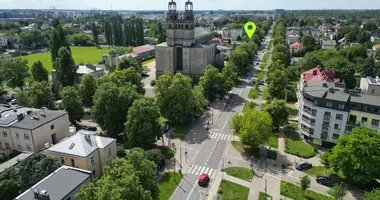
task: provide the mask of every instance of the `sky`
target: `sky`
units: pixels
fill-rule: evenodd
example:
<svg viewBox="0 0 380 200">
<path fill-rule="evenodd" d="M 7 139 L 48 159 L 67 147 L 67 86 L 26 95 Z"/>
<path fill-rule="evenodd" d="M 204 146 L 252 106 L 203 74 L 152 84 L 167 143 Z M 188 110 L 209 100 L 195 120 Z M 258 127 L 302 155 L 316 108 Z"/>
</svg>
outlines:
<svg viewBox="0 0 380 200">
<path fill-rule="evenodd" d="M 262 10 L 285 9 L 380 9 L 380 0 L 302 0 L 192 0 L 194 6 L 194 10 L 216 10 L 220 9 L 227 10 Z M 167 6 L 168 0 L 0 0 L 0 9 L 49 9 L 53 6 L 57 9 L 89 9 L 114 10 L 166 10 Z M 177 10 L 183 10 L 184 6 L 185 0 L 176 0 L 177 6 Z"/>
</svg>

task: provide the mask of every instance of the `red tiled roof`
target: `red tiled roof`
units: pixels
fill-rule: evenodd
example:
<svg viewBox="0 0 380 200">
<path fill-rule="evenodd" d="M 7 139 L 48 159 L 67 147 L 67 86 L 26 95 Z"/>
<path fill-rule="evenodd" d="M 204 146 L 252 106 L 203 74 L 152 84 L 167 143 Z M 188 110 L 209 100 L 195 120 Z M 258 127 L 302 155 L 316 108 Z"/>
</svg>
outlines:
<svg viewBox="0 0 380 200">
<path fill-rule="evenodd" d="M 319 66 L 316 67 L 307 71 L 303 73 L 303 78 L 304 82 L 308 82 L 319 81 L 325 80 L 332 83 L 339 83 L 340 81 L 340 79 L 338 78 L 334 78 L 335 74 L 333 70 L 324 70 Z"/>
<path fill-rule="evenodd" d="M 133 53 L 136 54 L 142 53 L 145 52 L 154 50 L 154 46 L 148 44 L 146 45 L 138 46 L 134 48 L 133 49 Z"/>
<path fill-rule="evenodd" d="M 295 42 L 290 45 L 290 48 L 297 48 L 303 45 L 302 44 L 302 43 L 298 41 Z"/>
<path fill-rule="evenodd" d="M 222 39 L 218 37 L 215 37 L 211 39 L 215 42 L 222 42 Z"/>
</svg>

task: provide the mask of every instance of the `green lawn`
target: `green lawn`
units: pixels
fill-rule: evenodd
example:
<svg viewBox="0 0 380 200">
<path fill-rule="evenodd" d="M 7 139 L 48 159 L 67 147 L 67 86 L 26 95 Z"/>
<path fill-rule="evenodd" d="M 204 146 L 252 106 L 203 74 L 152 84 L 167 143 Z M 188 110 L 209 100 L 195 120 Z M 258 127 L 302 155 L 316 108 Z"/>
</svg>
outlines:
<svg viewBox="0 0 380 200">
<path fill-rule="evenodd" d="M 247 200 L 248 198 L 249 190 L 250 189 L 240 185 L 226 180 L 222 180 L 219 186 L 219 187 L 221 190 L 222 199 L 225 200 Z"/>
<path fill-rule="evenodd" d="M 298 111 L 295 105 L 296 104 L 288 104 L 287 106 L 289 114 L 289 118 L 294 118 L 298 116 Z"/>
<path fill-rule="evenodd" d="M 286 139 L 285 143 L 286 147 L 286 152 L 293 155 L 297 155 L 297 151 L 299 155 L 299 157 L 308 158 L 312 157 L 316 155 L 316 153 L 314 150 L 313 146 L 312 146 L 308 144 L 304 141 L 303 140 L 295 130 L 296 126 L 295 128 L 293 124 L 292 126 L 294 127 L 287 126 L 284 131 L 285 133 Z"/>
<path fill-rule="evenodd" d="M 259 90 L 258 90 L 255 88 L 251 88 L 248 95 L 248 98 L 255 99 L 257 99 L 259 94 Z"/>
<path fill-rule="evenodd" d="M 312 191 L 311 190 L 307 190 L 304 192 L 302 191 L 300 186 L 296 185 L 283 181 L 281 181 L 281 195 L 291 198 L 295 200 L 333 200 L 333 198 L 328 196 L 323 195 Z M 287 191 L 287 192 L 284 191 L 288 190 Z"/>
<path fill-rule="evenodd" d="M 164 118 L 162 116 L 159 120 L 160 124 L 163 126 L 168 122 L 169 124 L 170 129 L 171 133 L 171 137 L 173 138 L 180 139 L 180 140 L 184 139 L 188 132 L 191 127 L 191 124 L 176 124 L 169 122 Z"/>
<path fill-rule="evenodd" d="M 175 190 L 177 186 L 177 184 L 179 184 L 182 178 L 182 177 L 179 173 L 171 172 L 167 172 L 161 179 L 158 185 L 159 189 L 159 199 L 162 200 L 168 200 L 171 196 L 172 194 Z"/>
<path fill-rule="evenodd" d="M 256 75 L 257 78 L 261 80 L 263 80 L 264 76 L 264 71 L 259 71 Z"/>
<path fill-rule="evenodd" d="M 142 65 L 145 65 L 151 62 L 155 61 L 155 57 L 148 59 L 142 62 Z"/>
<path fill-rule="evenodd" d="M 250 111 L 254 111 L 256 108 L 256 104 L 253 102 L 249 102 L 249 101 L 244 104 L 242 112 L 245 113 Z"/>
<path fill-rule="evenodd" d="M 273 133 L 269 138 L 268 142 L 265 144 L 269 146 L 277 149 L 278 147 L 278 135 L 279 137 L 278 133 Z"/>
<path fill-rule="evenodd" d="M 315 176 L 327 176 L 326 172 L 326 168 L 323 166 L 314 166 L 311 168 L 306 170 L 305 172 L 310 175 Z"/>
<path fill-rule="evenodd" d="M 268 52 L 264 54 L 262 60 L 262 62 L 267 62 L 269 58 L 270 52 L 269 54 Z"/>
<path fill-rule="evenodd" d="M 272 198 L 273 197 L 269 195 L 265 195 L 265 193 L 260 192 L 259 195 L 259 200 L 271 200 Z"/>
<path fill-rule="evenodd" d="M 231 141 L 231 143 L 235 149 L 245 156 L 249 157 L 253 156 L 256 158 L 260 158 L 260 153 L 258 148 L 251 148 L 242 144 L 240 141 Z M 270 159 L 276 160 L 277 156 L 277 151 L 273 150 L 268 150 L 267 153 L 267 157 Z"/>
<path fill-rule="evenodd" d="M 71 47 L 72 54 L 76 64 L 84 63 L 85 64 L 93 64 L 98 62 L 102 60 L 102 55 L 107 54 L 108 54 L 109 50 L 109 49 L 105 48 L 99 49 L 95 47 Z M 33 64 L 33 63 L 38 61 L 39 60 L 42 62 L 44 67 L 50 72 L 53 69 L 52 64 L 50 51 L 47 52 L 34 54 L 22 57 L 28 60 L 28 65 L 30 68 Z"/>
<path fill-rule="evenodd" d="M 263 94 L 263 98 L 262 96 L 263 100 L 267 100 L 267 99 L 269 96 L 269 92 L 268 88 L 265 88 Z"/>
<path fill-rule="evenodd" d="M 249 182 L 251 182 L 252 179 L 254 175 L 254 171 L 253 171 L 250 169 L 242 167 L 228 167 L 230 168 L 225 168 L 225 171 L 228 175 L 233 176 L 240 179 L 245 180 Z"/>
</svg>

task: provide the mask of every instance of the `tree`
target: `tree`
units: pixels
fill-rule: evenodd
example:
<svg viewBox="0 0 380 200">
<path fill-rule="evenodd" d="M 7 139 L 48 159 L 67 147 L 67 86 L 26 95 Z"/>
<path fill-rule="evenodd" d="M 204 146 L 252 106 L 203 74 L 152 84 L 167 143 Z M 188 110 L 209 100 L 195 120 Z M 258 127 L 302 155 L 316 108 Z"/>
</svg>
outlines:
<svg viewBox="0 0 380 200">
<path fill-rule="evenodd" d="M 353 89 L 356 85 L 355 70 L 355 66 L 348 61 L 347 59 L 343 58 L 334 58 L 325 62 L 325 66 L 327 66 L 327 68 L 333 69 L 335 72 L 337 77 L 338 77 L 346 84 L 346 88 Z"/>
<path fill-rule="evenodd" d="M 380 189 L 374 189 L 370 192 L 365 192 L 363 198 L 363 200 L 376 200 L 380 199 Z"/>
<path fill-rule="evenodd" d="M 136 71 L 140 71 L 138 64 L 136 60 L 136 59 L 131 56 L 125 56 L 120 62 L 118 68 L 118 70 L 121 70 L 126 69 L 131 67 L 136 69 Z"/>
<path fill-rule="evenodd" d="M 46 81 L 42 81 L 40 82 L 33 82 L 30 88 L 29 88 L 25 91 L 31 106 L 35 108 L 48 107 L 46 108 L 52 109 L 55 107 L 54 103 L 55 97 L 54 99 L 54 95 L 52 92 L 52 87 L 50 83 Z"/>
<path fill-rule="evenodd" d="M 3 75 L 2 75 L 7 83 L 7 85 L 13 88 L 18 87 L 19 87 L 22 91 L 25 83 L 25 78 L 29 77 L 30 76 L 29 71 L 29 67 L 27 66 L 28 62 L 26 59 L 19 58 L 15 58 L 13 59 L 8 59 L 4 60 L 0 63 L 2 70 Z"/>
<path fill-rule="evenodd" d="M 366 48 L 362 46 L 358 46 L 357 45 L 349 47 L 346 51 L 347 51 L 346 58 L 350 61 L 352 61 L 357 57 L 367 58 L 368 57 Z"/>
<path fill-rule="evenodd" d="M 93 97 L 96 91 L 97 87 L 95 78 L 91 74 L 87 74 L 83 76 L 82 75 L 81 81 L 79 87 L 79 94 L 83 100 L 83 103 L 88 106 L 92 106 L 93 104 Z"/>
<path fill-rule="evenodd" d="M 277 53 L 273 53 L 272 60 L 275 61 L 280 61 L 285 64 L 287 65 L 289 62 L 289 58 L 285 53 L 279 52 L 275 52 Z"/>
<path fill-rule="evenodd" d="M 97 45 L 99 44 L 98 32 L 98 29 L 95 23 L 93 23 L 92 22 L 91 27 L 93 38 L 93 40 L 96 46 Z"/>
<path fill-rule="evenodd" d="M 111 73 L 98 79 L 98 85 L 100 85 L 106 82 L 112 82 L 118 86 L 120 87 L 122 86 L 129 85 L 131 84 L 135 86 L 138 92 L 139 93 L 143 95 L 145 94 L 145 90 L 142 82 L 141 81 L 141 75 L 137 72 L 135 68 L 129 68 L 122 70 L 118 70 Z"/>
<path fill-rule="evenodd" d="M 347 192 L 347 187 L 343 184 L 336 184 L 328 190 L 328 193 L 336 199 L 338 200 L 342 200 L 346 194 Z"/>
<path fill-rule="evenodd" d="M 23 30 L 19 35 L 21 41 L 25 46 L 30 47 L 40 46 L 45 44 L 45 41 L 43 36 L 39 30 Z"/>
<path fill-rule="evenodd" d="M 357 128 L 352 130 L 351 134 L 346 134 L 340 137 L 338 141 L 336 146 L 331 150 L 333 151 L 327 153 L 322 156 L 323 162 L 326 166 L 331 169 L 336 173 L 341 173 L 345 176 L 347 180 L 356 182 L 360 182 L 364 184 L 369 182 L 376 178 L 380 177 L 380 173 L 377 164 L 380 159 L 380 136 L 377 132 L 372 130 L 368 128 Z"/>
<path fill-rule="evenodd" d="M 241 129 L 243 125 L 244 116 L 241 114 L 237 114 L 233 115 L 233 116 L 231 121 L 229 121 L 230 127 L 234 130 L 234 134 L 239 134 Z"/>
<path fill-rule="evenodd" d="M 76 72 L 78 67 L 75 64 L 71 54 L 67 49 L 66 47 L 61 47 L 59 50 L 58 56 L 55 63 L 57 76 L 58 81 L 60 82 L 63 87 L 70 86 L 74 85 L 74 84 L 76 80 Z"/>
<path fill-rule="evenodd" d="M 220 94 L 224 96 L 225 92 L 220 90 L 223 80 L 223 78 L 221 74 L 218 69 L 210 65 L 207 65 L 205 69 L 204 75 L 200 77 L 200 79 L 198 85 L 200 85 L 204 90 L 205 95 L 208 100 L 212 101 L 217 97 L 215 96 L 220 95 Z"/>
<path fill-rule="evenodd" d="M 109 20 L 105 20 L 104 28 L 105 38 L 108 45 L 111 46 L 113 45 L 112 31 L 112 27 Z"/>
<path fill-rule="evenodd" d="M 161 149 L 152 149 L 145 151 L 145 155 L 147 159 L 154 162 L 158 167 L 159 168 L 163 167 L 165 164 L 165 160 L 166 160 L 165 156 L 162 152 Z"/>
<path fill-rule="evenodd" d="M 301 40 L 303 45 L 303 48 L 305 53 L 310 52 L 316 49 L 316 41 L 314 37 L 308 34 L 307 34 L 303 36 Z"/>
<path fill-rule="evenodd" d="M 261 111 L 256 111 L 256 110 L 252 112 L 248 112 L 243 115 L 243 123 L 238 133 L 236 130 L 234 130 L 240 138 L 242 144 L 247 145 L 253 148 L 256 148 L 268 140 L 269 136 L 272 132 L 272 120 L 270 116 L 267 112 Z"/>
<path fill-rule="evenodd" d="M 48 75 L 48 71 L 46 69 L 43 65 L 41 61 L 34 62 L 31 69 L 32 77 L 35 81 L 48 81 L 49 79 Z"/>
<path fill-rule="evenodd" d="M 231 53 L 230 60 L 229 66 L 230 64 L 234 71 L 238 73 L 238 75 L 242 75 L 242 74 L 246 73 L 251 63 L 250 60 L 250 55 L 246 52 L 239 48 L 237 48 Z"/>
<path fill-rule="evenodd" d="M 162 137 L 161 125 L 159 123 L 159 119 L 160 115 L 158 107 L 154 101 L 149 99 L 139 99 L 134 102 L 128 112 L 127 121 L 125 125 L 126 129 L 125 132 L 125 140 L 127 144 L 126 146 L 131 147 L 137 147 L 146 148 L 151 147 L 151 145 L 155 143 L 158 139 Z"/>
<path fill-rule="evenodd" d="M 128 199 L 151 200 L 159 199 L 158 197 L 157 170 L 156 164 L 146 158 L 143 150 L 139 149 L 134 149 L 128 154 L 126 159 L 120 158 L 113 160 L 113 167 L 106 166 L 104 169 L 104 173 L 102 177 L 87 185 L 82 187 L 80 192 L 74 196 L 79 200 L 93 200 L 116 199 Z"/>
<path fill-rule="evenodd" d="M 67 86 L 67 87 L 62 88 L 61 93 L 62 100 L 62 104 L 64 108 L 68 113 L 69 117 L 69 119 L 72 125 L 76 125 L 76 122 L 83 118 L 84 115 L 84 111 L 82 105 L 82 100 L 78 92 L 75 88 L 71 86 Z"/>
<path fill-rule="evenodd" d="M 288 122 L 289 113 L 288 112 L 286 103 L 284 100 L 274 99 L 267 104 L 263 107 L 263 111 L 265 111 L 269 113 L 271 117 L 273 122 L 273 126 L 276 130 L 280 127 L 286 125 Z"/>
<path fill-rule="evenodd" d="M 279 98 L 284 98 L 285 96 L 284 92 L 286 91 L 288 83 L 287 75 L 285 71 L 286 70 L 275 70 L 269 74 L 267 82 L 268 82 L 268 87 L 269 93 L 271 97 L 281 99 Z"/>
<path fill-rule="evenodd" d="M 116 138 L 119 138 L 119 134 L 125 130 L 124 124 L 126 120 L 128 110 L 134 101 L 140 98 L 140 96 L 133 85 L 129 84 L 119 87 L 116 84 L 109 82 L 100 85 L 96 92 L 94 96 L 94 105 L 92 109 L 92 113 L 93 117 L 103 130 L 105 130 L 108 136 Z"/>
<path fill-rule="evenodd" d="M 85 34 L 74 34 L 70 36 L 69 41 L 76 46 L 95 46 L 95 44 L 93 40 L 89 35 Z"/>
<path fill-rule="evenodd" d="M 300 178 L 300 182 L 299 183 L 302 190 L 303 191 L 307 190 L 310 186 L 311 180 L 310 182 L 310 178 L 306 175 L 305 175 Z"/>
<path fill-rule="evenodd" d="M 160 22 L 158 22 L 157 25 L 157 43 L 160 43 L 165 42 L 166 38 L 166 33 L 162 27 L 162 23 Z"/>
<path fill-rule="evenodd" d="M 177 123 L 183 124 L 195 116 L 199 116 L 203 111 L 203 106 L 206 106 L 206 101 L 201 93 L 200 94 L 198 89 L 197 91 L 192 89 L 192 82 L 190 78 L 179 73 L 173 76 L 171 73 L 166 73 L 161 75 L 157 82 L 154 89 L 156 96 L 157 105 L 159 106 L 161 115 L 172 122 Z"/>
<path fill-rule="evenodd" d="M 380 50 L 378 49 L 377 48 L 375 56 L 377 60 L 380 60 Z"/>
<path fill-rule="evenodd" d="M 57 56 L 58 58 L 59 51 L 61 47 L 66 47 L 66 48 L 70 53 L 71 55 L 71 50 L 68 42 L 66 38 L 66 35 L 62 27 L 63 26 L 58 25 L 53 31 L 51 36 L 50 39 L 50 46 L 52 62 L 54 67 L 56 66 L 54 66 Z"/>
</svg>

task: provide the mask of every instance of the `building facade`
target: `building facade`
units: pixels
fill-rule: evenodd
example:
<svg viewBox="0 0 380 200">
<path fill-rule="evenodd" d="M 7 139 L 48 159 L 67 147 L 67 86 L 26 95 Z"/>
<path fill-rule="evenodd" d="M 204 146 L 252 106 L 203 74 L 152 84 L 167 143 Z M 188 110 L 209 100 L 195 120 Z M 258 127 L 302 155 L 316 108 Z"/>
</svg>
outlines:
<svg viewBox="0 0 380 200">
<path fill-rule="evenodd" d="M 66 165 L 86 170 L 91 171 L 93 175 L 97 177 L 103 174 L 103 170 L 104 166 L 108 165 L 112 165 L 112 160 L 117 157 L 116 139 L 112 138 L 97 136 L 92 132 L 80 130 L 75 134 L 63 140 L 57 144 L 50 147 L 43 151 L 43 154 L 54 157 L 60 159 L 63 164 Z"/>
<path fill-rule="evenodd" d="M 216 51 L 216 46 L 212 41 L 212 36 L 208 31 L 201 27 L 195 27 L 194 20 L 193 5 L 190 0 L 185 3 L 185 13 L 178 13 L 176 9 L 176 4 L 173 0 L 168 3 L 167 24 L 167 39 L 165 43 L 158 44 L 155 48 L 156 62 L 156 78 L 166 72 L 178 73 L 182 73 L 186 75 L 203 75 L 206 65 L 210 64 L 214 64 L 214 62 Z"/>
<path fill-rule="evenodd" d="M 0 152 L 3 151 L 15 150 L 20 151 L 39 152 L 44 148 L 46 144 L 56 144 L 60 140 L 70 135 L 68 131 L 70 123 L 66 111 L 56 111 L 44 109 L 36 109 L 21 107 L 8 107 L 0 106 L 0 111 L 1 115 L 0 120 Z"/>
</svg>

